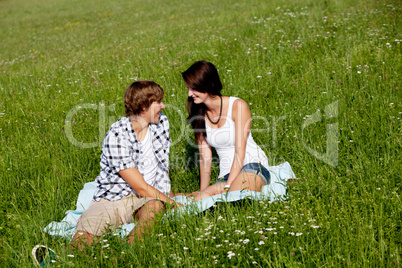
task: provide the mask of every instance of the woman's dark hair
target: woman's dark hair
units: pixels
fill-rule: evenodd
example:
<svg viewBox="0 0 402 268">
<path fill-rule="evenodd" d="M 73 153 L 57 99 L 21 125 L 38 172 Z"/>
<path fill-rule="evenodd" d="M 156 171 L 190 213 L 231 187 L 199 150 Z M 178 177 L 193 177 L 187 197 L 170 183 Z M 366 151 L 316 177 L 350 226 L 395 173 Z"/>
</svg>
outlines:
<svg viewBox="0 0 402 268">
<path fill-rule="evenodd" d="M 221 96 L 222 84 L 219 77 L 216 67 L 212 63 L 204 61 L 197 61 L 190 66 L 186 71 L 182 72 L 182 76 L 187 86 L 193 90 L 204 93 L 207 93 L 212 96 Z M 195 136 L 196 141 L 206 138 L 205 121 L 205 116 L 206 108 L 204 104 L 194 104 L 193 98 L 189 97 L 186 104 L 188 115 L 188 122 L 191 123 Z"/>
</svg>

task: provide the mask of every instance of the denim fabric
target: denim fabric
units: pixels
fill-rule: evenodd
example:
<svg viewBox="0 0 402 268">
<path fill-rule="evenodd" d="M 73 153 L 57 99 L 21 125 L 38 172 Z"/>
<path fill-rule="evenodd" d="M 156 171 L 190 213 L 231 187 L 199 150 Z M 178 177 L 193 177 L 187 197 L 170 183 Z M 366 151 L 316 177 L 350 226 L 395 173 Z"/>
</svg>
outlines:
<svg viewBox="0 0 402 268">
<path fill-rule="evenodd" d="M 258 163 L 254 162 L 253 163 L 249 163 L 243 166 L 243 167 L 239 174 L 244 173 L 242 172 L 247 172 L 255 174 L 261 177 L 264 181 L 267 186 L 270 182 L 270 172 L 262 165 Z M 229 175 L 229 173 L 222 178 L 218 178 L 216 182 L 217 183 L 227 182 Z"/>
</svg>

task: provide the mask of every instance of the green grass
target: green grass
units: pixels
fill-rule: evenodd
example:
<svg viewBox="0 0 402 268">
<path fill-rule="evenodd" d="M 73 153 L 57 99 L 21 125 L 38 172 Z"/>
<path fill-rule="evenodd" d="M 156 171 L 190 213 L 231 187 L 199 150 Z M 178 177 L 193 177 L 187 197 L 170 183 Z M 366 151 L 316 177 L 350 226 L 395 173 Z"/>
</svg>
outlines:
<svg viewBox="0 0 402 268">
<path fill-rule="evenodd" d="M 300 1 L 261 0 L 239 1 L 128 1 L 2 0 L 0 4 L 0 160 L 1 183 L 0 192 L 0 258 L 4 267 L 34 266 L 29 252 L 36 243 L 49 245 L 61 255 L 60 266 L 184 266 L 339 267 L 399 267 L 402 258 L 401 149 L 402 136 L 401 121 L 401 5 L 400 1 L 322 1 L 316 0 Z M 74 209 L 79 190 L 99 174 L 100 143 L 110 124 L 125 114 L 122 103 L 125 88 L 136 79 L 154 80 L 164 88 L 173 145 L 171 149 L 171 178 L 174 191 L 187 192 L 196 190 L 199 184 L 191 131 L 185 123 L 186 88 L 179 74 L 199 59 L 211 61 L 217 66 L 224 85 L 223 94 L 246 99 L 254 118 L 254 139 L 264 147 L 272 166 L 288 160 L 300 181 L 289 189 L 289 202 L 244 202 L 240 205 L 220 204 L 212 212 L 158 224 L 144 242 L 131 251 L 122 247 L 119 238 L 111 236 L 85 253 L 64 251 L 69 242 L 48 236 L 42 230 L 49 222 L 61 220 L 67 210 Z M 337 143 L 328 145 L 338 149 L 336 165 L 317 158 L 307 148 L 325 154 L 327 147 L 327 127 L 330 123 L 338 130 Z M 88 148 L 78 147 L 72 143 L 65 125 L 71 125 L 71 133 L 78 142 L 89 144 Z M 326 107 L 337 102 L 336 117 L 325 117 Z M 304 126 L 318 110 L 322 119 L 314 124 Z M 82 106 L 66 124 L 68 113 L 76 106 Z M 217 176 L 217 164 L 212 172 Z"/>
</svg>

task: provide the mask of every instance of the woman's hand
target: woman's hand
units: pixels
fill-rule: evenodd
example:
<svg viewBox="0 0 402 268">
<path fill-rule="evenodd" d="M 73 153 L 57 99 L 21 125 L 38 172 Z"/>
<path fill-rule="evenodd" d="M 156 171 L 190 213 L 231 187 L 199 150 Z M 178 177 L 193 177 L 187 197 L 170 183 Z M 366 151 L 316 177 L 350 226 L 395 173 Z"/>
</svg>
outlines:
<svg viewBox="0 0 402 268">
<path fill-rule="evenodd" d="M 196 195 L 199 191 L 194 191 L 196 192 L 188 193 L 177 193 L 173 196 L 171 197 L 178 196 L 183 196 L 192 197 Z"/>
</svg>

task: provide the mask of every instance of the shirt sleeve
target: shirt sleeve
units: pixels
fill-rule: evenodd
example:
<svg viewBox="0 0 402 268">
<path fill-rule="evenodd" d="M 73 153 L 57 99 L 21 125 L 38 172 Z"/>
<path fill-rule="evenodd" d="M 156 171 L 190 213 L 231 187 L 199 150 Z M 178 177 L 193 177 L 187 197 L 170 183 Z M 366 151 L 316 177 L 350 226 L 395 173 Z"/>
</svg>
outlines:
<svg viewBox="0 0 402 268">
<path fill-rule="evenodd" d="M 165 141 L 164 144 L 165 148 L 167 148 L 169 154 L 169 149 L 172 143 L 170 136 L 170 128 L 169 121 L 166 115 L 162 114 L 161 115 L 161 124 L 163 125 Z"/>
<path fill-rule="evenodd" d="M 107 163 L 108 169 L 114 173 L 118 173 L 121 169 L 122 170 L 129 168 L 136 167 L 133 155 L 135 153 L 129 140 L 123 134 L 113 130 L 110 130 L 106 135 L 103 143 L 102 152 L 103 156 Z"/>
</svg>

